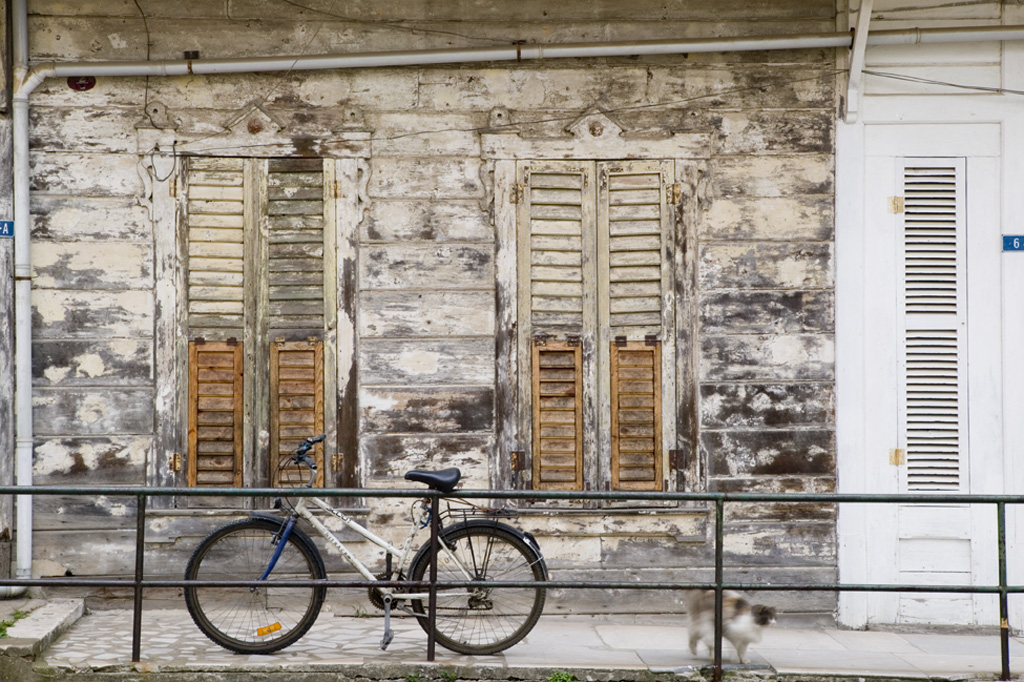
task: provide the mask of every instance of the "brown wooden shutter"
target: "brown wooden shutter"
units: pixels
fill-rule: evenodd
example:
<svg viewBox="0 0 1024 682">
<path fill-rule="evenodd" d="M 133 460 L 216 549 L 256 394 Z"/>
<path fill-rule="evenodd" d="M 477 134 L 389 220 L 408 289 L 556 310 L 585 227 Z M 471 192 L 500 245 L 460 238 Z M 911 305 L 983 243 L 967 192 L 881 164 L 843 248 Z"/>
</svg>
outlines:
<svg viewBox="0 0 1024 682">
<path fill-rule="evenodd" d="M 230 342 L 204 342 L 190 341 L 189 346 L 189 432 L 188 482 L 190 486 L 242 486 L 243 362 L 242 345 Z"/>
<path fill-rule="evenodd" d="M 271 344 L 270 366 L 271 370 L 271 451 L 272 481 L 274 486 L 304 484 L 308 476 L 308 471 L 295 467 L 283 471 L 280 466 L 287 461 L 287 456 L 306 438 L 324 432 L 324 391 L 323 346 L 322 341 L 301 341 L 297 342 L 275 342 Z M 314 454 L 318 469 L 316 485 L 323 487 L 324 477 L 323 444 L 316 444 Z"/>
<path fill-rule="evenodd" d="M 611 343 L 611 401 L 612 489 L 617 490 L 662 490 L 660 355 L 660 343 L 631 342 L 617 343 Z"/>
<path fill-rule="evenodd" d="M 533 397 L 533 488 L 538 489 L 558 489 L 579 490 L 583 486 L 581 349 L 579 344 L 571 346 L 566 342 L 549 341 L 544 345 L 533 345 Z"/>
</svg>

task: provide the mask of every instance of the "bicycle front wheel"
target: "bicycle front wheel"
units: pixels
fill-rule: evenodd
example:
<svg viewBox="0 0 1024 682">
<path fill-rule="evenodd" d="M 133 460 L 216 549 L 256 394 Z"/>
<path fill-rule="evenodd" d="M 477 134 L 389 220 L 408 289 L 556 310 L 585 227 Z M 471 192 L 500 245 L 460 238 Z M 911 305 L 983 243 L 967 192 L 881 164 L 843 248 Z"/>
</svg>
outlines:
<svg viewBox="0 0 1024 682">
<path fill-rule="evenodd" d="M 264 654 L 279 650 L 295 642 L 306 633 L 316 620 L 326 593 L 325 587 L 281 587 L 274 582 L 285 580 L 313 580 L 327 578 L 321 556 L 310 540 L 295 529 L 290 535 L 273 570 L 267 577 L 265 587 L 186 587 L 184 592 L 187 608 L 197 627 L 214 642 L 234 652 Z M 229 524 L 215 531 L 202 541 L 188 562 L 185 580 L 259 580 L 266 570 L 279 543 L 282 523 L 271 519 L 251 518 Z"/>
<path fill-rule="evenodd" d="M 512 530 L 492 522 L 456 526 L 442 532 L 441 543 L 445 546 L 439 547 L 437 577 L 439 581 L 463 581 L 538 582 L 536 587 L 504 587 L 438 588 L 435 641 L 448 649 L 465 654 L 493 654 L 508 648 L 523 639 L 535 625 L 543 610 L 546 594 L 543 583 L 546 579 L 546 572 L 540 554 Z M 411 566 L 411 580 L 429 580 L 430 555 L 429 543 L 420 549 Z M 411 604 L 423 629 L 429 632 L 429 622 L 425 616 L 425 603 L 417 599 Z"/>
</svg>

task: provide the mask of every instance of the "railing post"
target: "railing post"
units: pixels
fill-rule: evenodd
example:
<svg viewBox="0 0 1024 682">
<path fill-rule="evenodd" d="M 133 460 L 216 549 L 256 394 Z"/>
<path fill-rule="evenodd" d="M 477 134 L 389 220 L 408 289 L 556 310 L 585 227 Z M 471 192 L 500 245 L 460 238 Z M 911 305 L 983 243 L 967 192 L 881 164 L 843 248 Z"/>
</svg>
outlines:
<svg viewBox="0 0 1024 682">
<path fill-rule="evenodd" d="M 1010 671 L 1009 650 L 1008 598 L 1007 583 L 1006 529 L 1005 510 L 1005 502 L 997 502 L 998 562 L 1000 625 L 1001 647 L 1001 680 L 1009 680 L 1011 675 Z"/>
<path fill-rule="evenodd" d="M 722 657 L 723 611 L 724 552 L 724 498 L 719 497 L 715 499 L 716 507 L 715 581 L 715 627 L 713 673 L 713 682 L 720 682 L 723 676 Z"/>
<path fill-rule="evenodd" d="M 141 583 L 144 577 L 144 553 L 145 541 L 146 509 L 147 496 L 140 492 L 137 496 L 137 523 L 136 534 L 134 587 L 132 644 L 132 662 L 139 662 L 141 658 L 141 633 L 143 590 Z"/>
<path fill-rule="evenodd" d="M 437 595 L 437 565 L 439 545 L 440 494 L 434 494 L 431 498 L 430 525 L 431 561 L 429 571 L 428 623 L 427 638 L 427 659 L 430 663 L 435 660 L 435 638 Z"/>
</svg>

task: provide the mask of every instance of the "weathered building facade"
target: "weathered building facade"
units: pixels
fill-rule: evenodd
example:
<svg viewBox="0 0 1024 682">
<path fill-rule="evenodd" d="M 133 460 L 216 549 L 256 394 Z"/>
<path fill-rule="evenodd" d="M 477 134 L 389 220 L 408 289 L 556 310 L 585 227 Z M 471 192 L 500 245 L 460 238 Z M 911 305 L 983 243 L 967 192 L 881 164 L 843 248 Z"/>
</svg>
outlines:
<svg viewBox="0 0 1024 682">
<path fill-rule="evenodd" d="M 807 48 L 649 56 L 371 67 L 248 74 L 47 78 L 30 94 L 33 434 L 35 484 L 253 487 L 273 485 L 280 455 L 295 439 L 325 430 L 321 484 L 330 487 L 396 487 L 407 468 L 459 465 L 473 489 L 832 492 L 835 488 L 835 133 L 841 81 L 834 48 Z M 807 34 L 845 30 L 846 14 L 829 1 L 629 3 L 347 3 L 252 0 L 118 3 L 29 1 L 30 62 L 119 62 L 381 52 L 495 45 Z M 707 508 L 564 502 L 525 506 L 519 522 L 537 535 L 556 576 L 706 578 L 712 559 Z M 834 581 L 837 569 L 836 511 L 819 505 L 748 505 L 729 508 L 726 550 L 729 577 L 753 582 Z M 34 569 L 37 574 L 110 575 L 127 571 L 134 528 L 133 499 L 39 497 L 34 508 Z M 147 539 L 150 570 L 177 576 L 197 539 L 249 501 L 154 499 Z M 0 337 L 0 443 L 10 477 L 14 377 L 12 343 Z M 773 595 L 791 611 L 832 613 L 836 597 Z M 376 527 L 403 510 L 367 500 L 366 516 Z M 9 240 L 1 243 L 7 285 L 13 280 Z"/>
</svg>

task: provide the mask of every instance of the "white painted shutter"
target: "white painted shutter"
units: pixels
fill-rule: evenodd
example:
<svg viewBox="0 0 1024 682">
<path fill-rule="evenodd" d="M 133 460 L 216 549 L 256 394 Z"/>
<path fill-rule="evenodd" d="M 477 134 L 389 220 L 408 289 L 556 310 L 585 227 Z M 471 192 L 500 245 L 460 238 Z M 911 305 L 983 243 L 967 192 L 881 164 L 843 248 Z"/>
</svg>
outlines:
<svg viewBox="0 0 1024 682">
<path fill-rule="evenodd" d="M 630 339 L 642 340 L 647 335 L 661 336 L 670 319 L 666 319 L 664 299 L 671 286 L 671 267 L 667 256 L 671 235 L 670 206 L 665 193 L 671 191 L 670 162 L 634 162 L 599 163 L 598 244 L 602 326 L 607 326 L 612 336 L 623 335 Z"/>
<path fill-rule="evenodd" d="M 311 335 L 322 333 L 324 326 L 324 215 L 325 207 L 323 162 L 319 159 L 271 159 L 268 163 L 268 192 L 266 212 L 268 225 L 267 268 L 269 307 L 269 327 L 272 338 L 279 330 L 302 330 Z"/>
<path fill-rule="evenodd" d="M 567 334 L 580 335 L 588 325 L 586 318 L 587 302 L 593 291 L 593 264 L 592 225 L 594 208 L 593 165 L 553 161 L 534 163 L 520 167 L 520 273 L 522 310 L 529 311 L 528 325 L 533 335 L 542 333 L 563 337 Z"/>
<path fill-rule="evenodd" d="M 187 232 L 188 256 L 187 265 L 188 325 L 190 338 L 202 337 L 212 339 L 243 338 L 244 320 L 245 173 L 242 159 L 226 158 L 194 158 L 189 160 L 187 179 Z"/>
<path fill-rule="evenodd" d="M 913 492 L 957 492 L 967 490 L 966 445 L 966 357 L 965 165 L 962 159 L 905 159 L 901 174 L 904 203 L 901 244 L 901 293 L 904 323 L 901 365 L 901 429 L 906 457 L 906 490 Z"/>
</svg>

